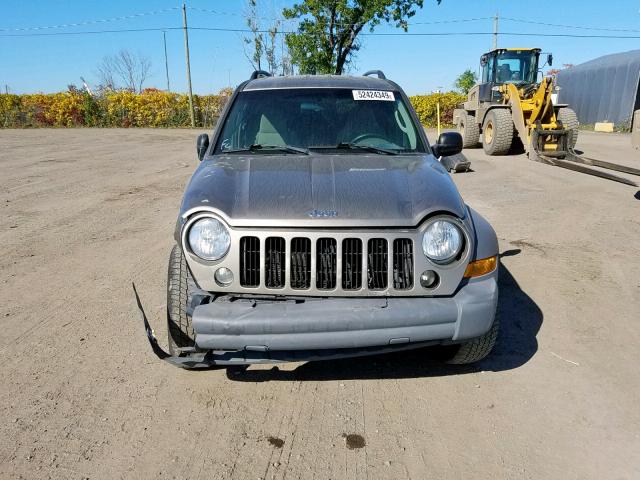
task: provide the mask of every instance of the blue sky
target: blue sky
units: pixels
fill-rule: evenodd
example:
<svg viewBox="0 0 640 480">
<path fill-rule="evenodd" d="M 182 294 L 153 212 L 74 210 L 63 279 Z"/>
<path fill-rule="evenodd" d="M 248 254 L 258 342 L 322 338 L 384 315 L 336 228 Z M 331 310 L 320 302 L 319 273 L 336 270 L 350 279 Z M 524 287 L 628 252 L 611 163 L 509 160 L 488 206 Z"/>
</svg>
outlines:
<svg viewBox="0 0 640 480">
<path fill-rule="evenodd" d="M 410 20 L 409 33 L 467 32 L 492 32 L 492 16 L 498 13 L 501 18 L 499 28 L 501 32 L 533 33 L 525 36 L 499 36 L 500 47 L 538 47 L 554 53 L 554 67 L 566 63 L 578 64 L 601 55 L 640 48 L 640 39 L 611 39 L 544 37 L 538 35 L 554 33 L 640 36 L 640 0 L 565 0 L 553 2 L 553 7 L 517 0 L 445 0 L 438 6 L 435 0 L 424 0 L 424 7 Z M 79 84 L 81 75 L 92 85 L 97 82 L 96 67 L 104 56 L 125 49 L 148 56 L 153 64 L 148 86 L 165 88 L 164 52 L 161 31 L 84 35 L 34 36 L 27 37 L 0 36 L 0 87 L 3 92 L 6 84 L 13 93 L 61 91 L 71 83 Z M 468 68 L 477 69 L 479 55 L 491 48 L 491 36 L 366 36 L 352 68 L 353 74 L 374 68 L 382 69 L 410 94 L 427 93 L 440 87 L 450 89 L 457 75 Z M 74 32 L 98 30 L 181 27 L 182 19 L 178 0 L 135 1 L 55 1 L 34 0 L 4 3 L 0 22 L 0 34 Z M 230 83 L 233 87 L 248 77 L 252 70 L 243 53 L 242 33 L 192 30 L 190 34 L 191 63 L 194 93 L 213 93 Z M 246 0 L 188 0 L 189 24 L 194 27 L 246 28 L 243 13 L 246 9 Z M 183 35 L 181 30 L 171 30 L 167 34 L 171 88 L 175 91 L 186 91 Z M 101 23 L 90 23 L 82 26 L 30 31 L 14 31 L 21 28 L 51 26 L 107 19 L 167 9 L 160 13 Z M 266 19 L 276 17 L 284 6 L 292 2 L 285 0 L 257 0 L 262 14 Z M 574 26 L 638 30 L 634 32 L 596 31 L 517 22 L 508 18 Z M 391 33 L 400 31 L 389 26 L 379 26 L 375 33 Z M 477 20 L 448 23 L 428 23 L 470 19 Z M 264 20 L 265 28 L 271 22 Z"/>
</svg>

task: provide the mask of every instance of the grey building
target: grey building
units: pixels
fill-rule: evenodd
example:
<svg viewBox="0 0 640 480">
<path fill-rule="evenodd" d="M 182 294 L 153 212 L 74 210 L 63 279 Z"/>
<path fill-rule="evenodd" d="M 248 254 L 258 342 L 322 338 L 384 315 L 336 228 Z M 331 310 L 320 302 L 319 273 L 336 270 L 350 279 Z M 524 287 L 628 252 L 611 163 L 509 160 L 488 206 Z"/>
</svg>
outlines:
<svg viewBox="0 0 640 480">
<path fill-rule="evenodd" d="M 592 124 L 606 121 L 627 127 L 631 126 L 634 111 L 640 109 L 640 49 L 626 52 L 606 55 L 565 70 L 559 72 L 556 80 L 561 89 L 558 95 L 558 103 L 568 103 L 576 112 L 579 120 L 582 124 Z"/>
</svg>

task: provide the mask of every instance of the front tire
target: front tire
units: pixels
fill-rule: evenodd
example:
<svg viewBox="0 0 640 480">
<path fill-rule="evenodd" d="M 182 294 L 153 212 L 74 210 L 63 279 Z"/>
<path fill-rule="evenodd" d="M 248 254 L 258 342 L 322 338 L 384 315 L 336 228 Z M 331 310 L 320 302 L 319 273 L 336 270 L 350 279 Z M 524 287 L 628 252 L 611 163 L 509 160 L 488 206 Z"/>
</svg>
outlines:
<svg viewBox="0 0 640 480">
<path fill-rule="evenodd" d="M 482 142 L 485 153 L 490 156 L 503 155 L 507 154 L 512 144 L 514 132 L 514 126 L 510 110 L 506 108 L 496 108 L 489 111 L 486 115 L 483 123 Z"/>
<path fill-rule="evenodd" d="M 457 129 L 463 139 L 463 148 L 472 148 L 477 147 L 480 137 L 479 126 L 474 115 L 465 112 L 459 116 L 457 123 Z"/>
<path fill-rule="evenodd" d="M 489 355 L 495 345 L 499 330 L 499 319 L 496 317 L 490 330 L 482 336 L 456 346 L 450 357 L 445 360 L 450 364 L 468 364 L 477 362 Z"/>
<path fill-rule="evenodd" d="M 168 336 L 169 353 L 174 356 L 180 355 L 181 349 L 195 346 L 195 334 L 193 329 L 191 316 L 187 314 L 187 308 L 190 304 L 193 293 L 197 287 L 189 270 L 182 250 L 179 245 L 174 245 L 170 255 L 168 271 L 167 290 Z"/>
<path fill-rule="evenodd" d="M 567 146 L 572 150 L 574 149 L 577 142 L 579 122 L 576 113 L 571 108 L 563 107 L 558 109 L 556 116 L 557 120 L 561 122 L 564 129 L 569 130 L 567 142 Z"/>
</svg>

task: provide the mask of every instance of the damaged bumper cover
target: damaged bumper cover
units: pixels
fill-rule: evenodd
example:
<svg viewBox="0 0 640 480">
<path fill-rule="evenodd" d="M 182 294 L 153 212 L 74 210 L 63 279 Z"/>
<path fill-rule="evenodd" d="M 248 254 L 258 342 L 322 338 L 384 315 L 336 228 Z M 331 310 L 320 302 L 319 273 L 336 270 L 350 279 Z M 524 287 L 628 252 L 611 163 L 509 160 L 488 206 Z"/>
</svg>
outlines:
<svg viewBox="0 0 640 480">
<path fill-rule="evenodd" d="M 483 335 L 491 328 L 495 316 L 498 294 L 497 270 L 488 275 L 469 280 L 451 297 L 411 297 L 317 298 L 275 300 L 221 296 L 211 302 L 195 307 L 192 316 L 197 348 L 181 357 L 171 356 L 160 348 L 150 327 L 136 291 L 136 298 L 152 348 L 158 357 L 184 368 L 204 368 L 220 365 L 235 365 L 343 358 L 415 348 L 435 344 L 457 343 Z"/>
</svg>

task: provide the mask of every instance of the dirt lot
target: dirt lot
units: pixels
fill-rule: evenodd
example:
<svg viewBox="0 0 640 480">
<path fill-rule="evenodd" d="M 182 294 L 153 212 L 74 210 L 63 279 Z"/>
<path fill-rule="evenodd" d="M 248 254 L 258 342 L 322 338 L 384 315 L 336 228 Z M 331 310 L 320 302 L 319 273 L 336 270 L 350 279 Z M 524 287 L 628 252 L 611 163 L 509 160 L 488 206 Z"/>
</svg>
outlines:
<svg viewBox="0 0 640 480">
<path fill-rule="evenodd" d="M 634 188 L 528 161 L 523 157 L 487 158 L 481 150 L 467 151 L 474 171 L 453 176 L 467 202 L 486 216 L 499 234 L 502 256 L 500 315 L 504 327 L 495 354 L 474 368 L 443 367 L 422 351 L 356 360 L 251 368 L 245 372 L 221 370 L 188 373 L 158 360 L 150 350 L 135 306 L 130 282 L 135 281 L 159 337 L 164 341 L 165 274 L 175 219 L 184 185 L 195 165 L 195 131 L 183 130 L 0 130 L 0 242 L 1 387 L 0 392 L 0 478 L 45 478 L 386 479 L 499 478 L 628 479 L 640 477 L 640 276 L 640 194 Z M 588 153 L 640 165 L 640 154 L 629 149 L 629 136 L 583 134 L 577 147 Z"/>
</svg>

